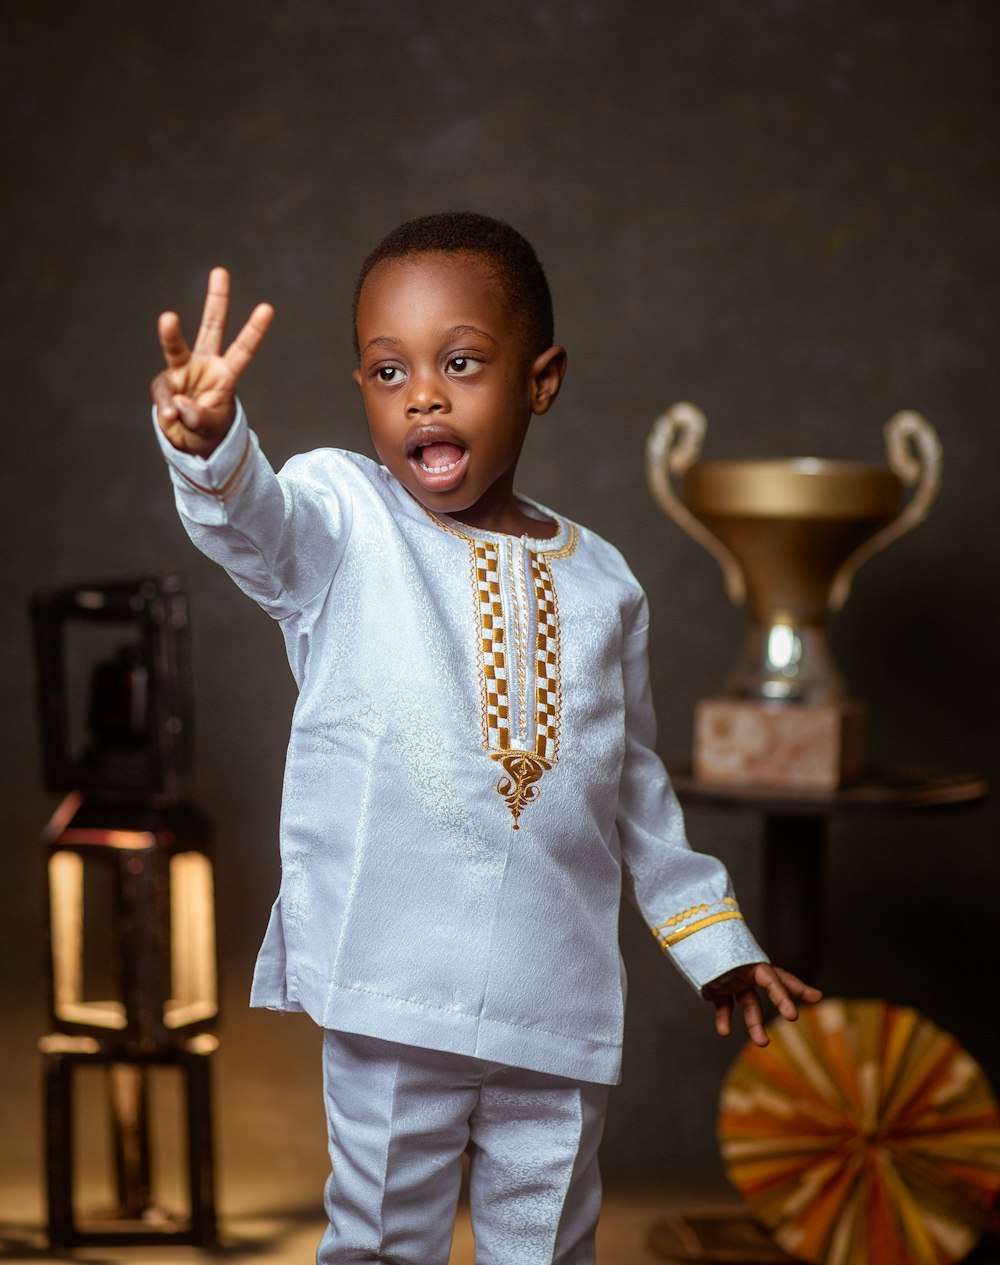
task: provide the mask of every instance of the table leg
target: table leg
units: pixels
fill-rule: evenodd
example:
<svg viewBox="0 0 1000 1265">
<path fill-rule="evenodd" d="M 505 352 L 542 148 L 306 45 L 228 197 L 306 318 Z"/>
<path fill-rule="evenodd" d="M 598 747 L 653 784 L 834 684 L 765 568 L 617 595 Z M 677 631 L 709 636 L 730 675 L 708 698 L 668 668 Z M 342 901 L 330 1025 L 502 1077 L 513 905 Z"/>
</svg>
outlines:
<svg viewBox="0 0 1000 1265">
<path fill-rule="evenodd" d="M 764 819 L 764 947 L 774 962 L 811 983 L 817 980 L 824 945 L 826 844 L 826 817 L 818 814 L 767 814 Z"/>
</svg>

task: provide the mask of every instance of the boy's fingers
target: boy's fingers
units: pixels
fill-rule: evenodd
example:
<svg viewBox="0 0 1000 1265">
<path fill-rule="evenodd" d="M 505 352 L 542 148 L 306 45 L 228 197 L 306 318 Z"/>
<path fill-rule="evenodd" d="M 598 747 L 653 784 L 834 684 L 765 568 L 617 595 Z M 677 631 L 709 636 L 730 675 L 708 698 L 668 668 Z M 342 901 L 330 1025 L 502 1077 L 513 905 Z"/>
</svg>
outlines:
<svg viewBox="0 0 1000 1265">
<path fill-rule="evenodd" d="M 821 999 L 823 993 L 788 972 L 765 963 L 759 963 L 751 967 L 735 970 L 711 982 L 704 990 L 705 996 L 714 1001 L 716 1032 L 722 1036 L 729 1035 L 732 1023 L 731 1014 L 734 996 L 739 1005 L 748 1035 L 753 1044 L 763 1048 L 769 1044 L 758 988 L 762 989 L 783 1018 L 787 1020 L 796 1020 L 799 1014 L 795 998 L 811 1004 Z M 725 995 L 720 995 L 723 989 L 727 990 Z"/>
<path fill-rule="evenodd" d="M 772 968 L 778 985 L 785 994 L 793 998 L 798 998 L 809 1004 L 814 1004 L 823 998 L 821 990 L 807 984 L 798 977 L 780 968 Z M 769 987 L 769 995 L 774 996 Z"/>
<path fill-rule="evenodd" d="M 791 995 L 800 999 L 809 1004 L 814 1004 L 822 999 L 823 994 L 821 990 L 794 977 L 785 977 L 785 985 Z"/>
<path fill-rule="evenodd" d="M 158 319 L 158 333 L 160 344 L 167 364 L 170 369 L 181 367 L 189 361 L 191 353 L 182 335 L 180 321 L 178 315 L 172 312 L 163 312 Z"/>
<path fill-rule="evenodd" d="M 775 979 L 773 983 L 766 985 L 766 991 L 769 999 L 781 1017 L 790 1021 L 798 1020 L 798 1008 L 779 979 Z"/>
<path fill-rule="evenodd" d="M 791 1012 L 797 1015 L 797 1011 L 791 998 L 788 985 L 792 977 L 784 977 L 778 972 L 769 969 L 764 979 L 759 981 L 763 985 L 772 1004 L 785 1015 L 790 1008 Z"/>
<path fill-rule="evenodd" d="M 194 403 L 188 398 L 181 395 L 174 395 L 173 403 L 179 416 L 179 419 L 186 429 L 198 433 L 198 415 Z"/>
<path fill-rule="evenodd" d="M 226 352 L 223 358 L 236 379 L 240 377 L 258 350 L 274 318 L 274 309 L 270 304 L 262 303 L 257 306 Z"/>
<path fill-rule="evenodd" d="M 195 354 L 216 355 L 221 354 L 224 331 L 228 314 L 230 291 L 230 277 L 226 268 L 216 267 L 210 272 L 202 317 L 194 347 Z"/>
<path fill-rule="evenodd" d="M 744 1021 L 748 1029 L 754 1026 L 762 1026 L 763 1018 L 759 997 L 755 989 L 750 988 L 739 994 L 737 999 L 742 1010 Z"/>
<path fill-rule="evenodd" d="M 770 1043 L 764 1027 L 763 1016 L 758 996 L 754 988 L 739 994 L 738 1000 L 742 1009 L 744 1021 L 751 1041 L 756 1045 L 763 1047 Z"/>
<path fill-rule="evenodd" d="M 171 371 L 167 370 L 157 376 L 151 384 L 150 391 L 159 418 L 163 421 L 175 420 L 179 415 L 174 400 L 176 389 L 172 381 Z"/>
<path fill-rule="evenodd" d="M 813 1004 L 821 999 L 822 993 L 790 973 L 779 968 L 762 966 L 757 973 L 756 982 L 765 989 L 770 1000 L 784 1019 L 795 1021 L 798 1017 L 799 1012 L 795 998 L 807 1004 Z"/>
</svg>

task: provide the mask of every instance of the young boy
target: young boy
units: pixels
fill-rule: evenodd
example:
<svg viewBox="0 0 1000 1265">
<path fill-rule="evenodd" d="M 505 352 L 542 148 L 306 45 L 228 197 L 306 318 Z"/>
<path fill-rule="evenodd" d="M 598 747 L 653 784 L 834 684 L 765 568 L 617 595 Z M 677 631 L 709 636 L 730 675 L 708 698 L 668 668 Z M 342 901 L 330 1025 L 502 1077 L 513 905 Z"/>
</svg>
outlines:
<svg viewBox="0 0 1000 1265">
<path fill-rule="evenodd" d="M 317 1260 L 446 1265 L 464 1152 L 468 1150 L 477 1261 L 508 1265 L 592 1263 L 600 1194 L 596 1157 L 609 1085 L 618 1080 L 624 991 L 617 932 L 622 886 L 677 967 L 715 1005 L 717 1031 L 726 1034 L 735 997 L 754 1041 L 766 1044 L 757 986 L 787 1019 L 819 993 L 768 964 L 743 922 L 722 865 L 690 850 L 666 773 L 656 755 L 647 665 L 645 596 L 618 553 L 600 538 L 514 492 L 516 463 L 532 416 L 549 410 L 564 378 L 566 351 L 554 342 L 549 288 L 531 245 L 504 223 L 468 213 L 424 217 L 394 230 L 365 261 L 355 293 L 356 371 L 379 464 L 331 448 L 295 457 L 276 477 L 249 430 L 235 390 L 273 318 L 262 304 L 223 354 L 229 283 L 224 269 L 212 271 L 198 339 L 189 351 L 174 313 L 158 324 L 167 367 L 151 386 L 161 442 L 190 537 L 281 625 L 299 693 L 289 744 L 281 824 L 282 882 L 255 972 L 252 1005 L 308 1012 L 324 1029 L 324 1081 L 332 1168 L 326 1199 L 329 1224 Z"/>
</svg>

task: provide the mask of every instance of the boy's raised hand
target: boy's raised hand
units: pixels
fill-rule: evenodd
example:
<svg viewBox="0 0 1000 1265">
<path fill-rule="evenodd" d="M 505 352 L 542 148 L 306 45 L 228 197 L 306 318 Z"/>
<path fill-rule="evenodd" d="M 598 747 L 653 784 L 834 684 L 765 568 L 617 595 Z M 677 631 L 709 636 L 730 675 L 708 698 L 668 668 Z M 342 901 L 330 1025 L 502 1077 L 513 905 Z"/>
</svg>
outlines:
<svg viewBox="0 0 1000 1265">
<path fill-rule="evenodd" d="M 822 999 L 821 991 L 806 984 L 791 973 L 765 963 L 754 963 L 739 967 L 711 981 L 702 988 L 702 997 L 714 1003 L 716 1032 L 723 1037 L 729 1035 L 734 1000 L 739 1004 L 750 1039 L 756 1045 L 762 1047 L 770 1044 L 765 1029 L 758 988 L 763 989 L 781 1016 L 790 1021 L 798 1018 L 796 1000 L 812 1005 Z"/>
<path fill-rule="evenodd" d="M 229 347 L 223 352 L 223 335 L 229 307 L 230 279 L 226 268 L 214 268 L 210 274 L 201 323 L 193 349 L 189 348 L 182 334 L 179 316 L 171 311 L 161 314 L 158 324 L 159 337 L 167 368 L 152 381 L 151 392 L 159 425 L 171 444 L 179 450 L 206 457 L 221 443 L 235 418 L 235 396 L 239 379 L 255 355 L 272 322 L 275 310 L 268 304 L 259 304 Z"/>
</svg>

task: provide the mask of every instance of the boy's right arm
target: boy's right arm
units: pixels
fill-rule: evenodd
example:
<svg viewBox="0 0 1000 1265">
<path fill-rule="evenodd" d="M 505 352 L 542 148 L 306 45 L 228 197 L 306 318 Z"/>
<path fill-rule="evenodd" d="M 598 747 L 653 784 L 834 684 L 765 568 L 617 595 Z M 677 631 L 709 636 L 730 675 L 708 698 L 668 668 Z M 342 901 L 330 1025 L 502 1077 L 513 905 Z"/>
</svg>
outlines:
<svg viewBox="0 0 1000 1265">
<path fill-rule="evenodd" d="M 219 267 L 210 276 L 202 320 L 194 346 L 188 349 L 176 314 L 164 312 L 159 321 L 160 341 L 168 367 L 150 385 L 161 447 L 171 469 L 177 507 L 190 538 L 201 551 L 226 568 L 237 584 L 275 618 L 281 619 L 303 608 L 332 580 L 352 528 L 351 496 L 326 472 L 301 458 L 276 477 L 243 417 L 236 395 L 237 384 L 265 337 L 274 313 L 266 303 L 258 306 L 231 345 L 223 353 L 222 342 L 229 301 L 229 275 Z"/>
<path fill-rule="evenodd" d="M 261 345 L 273 319 L 274 311 L 269 304 L 259 304 L 230 346 L 223 352 L 223 339 L 229 305 L 230 277 L 225 268 L 214 268 L 210 274 L 202 318 L 193 349 L 185 343 L 178 314 L 167 311 L 159 316 L 158 333 L 167 367 L 150 384 L 159 427 L 175 449 L 206 458 L 222 443 L 236 416 L 235 399 L 238 381 Z"/>
</svg>

